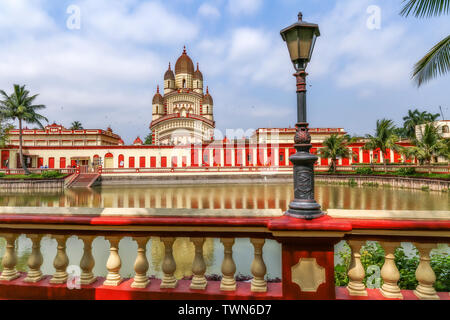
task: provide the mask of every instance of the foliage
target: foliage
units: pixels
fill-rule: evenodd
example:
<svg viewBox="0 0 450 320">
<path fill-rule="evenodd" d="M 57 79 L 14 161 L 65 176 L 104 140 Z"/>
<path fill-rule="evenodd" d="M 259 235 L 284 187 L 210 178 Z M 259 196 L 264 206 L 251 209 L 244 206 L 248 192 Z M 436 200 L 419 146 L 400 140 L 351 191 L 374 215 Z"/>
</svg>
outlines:
<svg viewBox="0 0 450 320">
<path fill-rule="evenodd" d="M 406 176 L 413 175 L 417 172 L 416 171 L 414 167 L 403 167 L 401 168 L 400 168 L 395 172 L 399 175 Z"/>
<path fill-rule="evenodd" d="M 0 94 L 4 99 L 0 101 L 0 118 L 13 121 L 18 120 L 19 124 L 19 152 L 21 164 L 26 174 L 30 173 L 27 168 L 23 158 L 22 141 L 22 123 L 25 122 L 31 124 L 37 124 L 40 128 L 44 128 L 41 122 L 44 120 L 48 122 L 47 118 L 37 113 L 37 111 L 45 108 L 45 105 L 39 105 L 33 104 L 38 95 L 30 96 L 30 92 L 24 88 L 26 87 L 14 84 L 14 91 L 10 96 L 4 91 L 0 89 Z"/>
<path fill-rule="evenodd" d="M 5 176 L 6 174 L 2 172 L 0 172 L 0 178 L 6 177 Z"/>
<path fill-rule="evenodd" d="M 398 247 L 394 253 L 396 266 L 400 274 L 400 278 L 398 282 L 400 289 L 410 290 L 414 290 L 418 283 L 416 279 L 415 273 L 420 261 L 417 248 L 413 248 L 412 256 L 408 257 L 405 252 L 403 247 Z M 436 276 L 435 289 L 439 292 L 446 292 L 450 291 L 450 256 L 446 253 L 436 253 L 431 255 L 431 266 Z M 370 275 L 367 271 L 367 267 L 375 265 L 381 269 L 384 263 L 384 257 L 385 253 L 381 245 L 377 242 L 368 241 L 361 249 L 361 262 L 366 272 L 365 283 Z M 347 274 L 351 263 L 351 251 L 348 245 L 344 244 L 343 249 L 335 253 L 341 258 L 341 262 L 334 267 L 335 281 L 335 286 L 346 286 L 349 281 Z"/>
<path fill-rule="evenodd" d="M 357 168 L 355 171 L 356 174 L 364 175 L 368 175 L 373 174 L 373 170 L 369 167 L 359 167 L 361 168 Z"/>
<path fill-rule="evenodd" d="M 329 170 L 331 172 L 336 172 L 336 163 L 338 157 L 347 158 L 351 157 L 351 153 L 348 147 L 349 144 L 354 141 L 354 138 L 349 138 L 351 137 L 334 134 L 324 140 L 323 143 L 324 148 L 321 149 L 319 153 L 319 157 L 324 158 L 328 158 L 332 159 Z"/>
<path fill-rule="evenodd" d="M 43 171 L 41 175 L 43 177 L 41 178 L 46 178 L 50 179 L 54 178 L 58 178 L 62 176 L 62 174 L 57 171 L 53 170 L 51 171 Z"/>
<path fill-rule="evenodd" d="M 376 121 L 376 132 L 374 136 L 370 135 L 365 136 L 370 140 L 364 145 L 363 149 L 368 150 L 375 150 L 379 149 L 383 156 L 383 162 L 385 166 L 386 164 L 386 160 L 384 156 L 386 153 L 387 149 L 397 151 L 401 148 L 397 145 L 398 138 L 394 131 L 395 127 L 393 121 L 388 119 L 382 119 Z M 386 170 L 386 165 L 384 169 Z"/>
<path fill-rule="evenodd" d="M 439 118 L 439 114 L 432 114 L 426 111 L 421 112 L 417 109 L 413 110 L 408 110 L 407 116 L 403 117 L 404 124 L 403 125 L 403 134 L 405 134 L 407 138 L 412 139 L 416 138 L 416 133 L 415 129 L 417 125 L 425 124 L 431 122 L 433 122 Z M 395 130 L 398 132 L 398 129 Z"/>
<path fill-rule="evenodd" d="M 8 138 L 8 132 L 14 127 L 4 119 L 0 117 L 0 147 L 4 147 L 6 145 Z"/>
<path fill-rule="evenodd" d="M 152 145 L 152 134 L 151 132 L 145 137 L 144 141 L 144 145 Z"/>
<path fill-rule="evenodd" d="M 413 72 L 413 78 L 419 87 L 430 80 L 435 78 L 439 75 L 444 75 L 448 73 L 450 69 L 450 35 L 439 42 L 419 61 L 415 64 Z M 400 14 L 407 17 L 410 13 L 414 14 L 416 18 L 428 18 L 444 14 L 448 14 L 450 11 L 450 0 L 408 0 Z"/>
<path fill-rule="evenodd" d="M 400 151 L 408 157 L 415 156 L 421 164 L 425 163 L 430 165 L 433 155 L 440 156 L 450 160 L 450 154 L 449 150 L 450 140 L 446 140 L 441 137 L 438 132 L 438 128 L 431 124 L 426 124 L 422 129 L 421 134 L 417 138 L 412 139 L 413 147 L 403 148 L 402 147 Z"/>
<path fill-rule="evenodd" d="M 73 130 L 80 130 L 84 129 L 81 123 L 82 122 L 77 121 L 73 121 L 71 124 L 71 125 L 70 129 Z"/>
</svg>

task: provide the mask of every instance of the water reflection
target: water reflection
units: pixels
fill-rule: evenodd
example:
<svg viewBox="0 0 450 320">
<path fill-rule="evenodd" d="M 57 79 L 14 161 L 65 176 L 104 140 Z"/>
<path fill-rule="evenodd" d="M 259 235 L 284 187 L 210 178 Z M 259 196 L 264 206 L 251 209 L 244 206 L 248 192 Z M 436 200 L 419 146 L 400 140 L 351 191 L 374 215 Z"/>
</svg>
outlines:
<svg viewBox="0 0 450 320">
<path fill-rule="evenodd" d="M 90 189 L 70 189 L 60 193 L 39 192 L 8 193 L 0 191 L 0 206 L 84 207 L 155 208 L 212 208 L 216 209 L 265 208 L 279 208 L 285 211 L 293 196 L 293 189 L 290 183 L 285 184 L 245 185 L 191 185 L 169 186 L 158 185 L 146 186 L 107 186 Z M 364 188 L 328 185 L 316 185 L 316 198 L 323 208 L 352 209 L 419 210 L 447 210 L 450 206 L 450 197 L 445 193 L 386 188 Z M 192 275 L 191 267 L 194 256 L 194 247 L 188 238 L 178 238 L 174 244 L 174 256 L 177 266 L 176 277 L 180 279 Z M 219 239 L 207 239 L 204 245 L 205 262 L 207 267 L 206 274 L 221 274 L 221 266 L 223 255 L 223 247 Z M 237 273 L 250 277 L 250 268 L 253 256 L 253 248 L 248 239 L 236 239 L 233 255 L 237 265 Z M 267 240 L 263 250 L 269 278 L 281 277 L 281 247 L 276 241 Z M 134 262 L 137 255 L 137 244 L 130 238 L 123 238 L 119 245 L 119 251 L 122 261 L 121 276 L 130 277 L 134 275 Z M 161 267 L 164 254 L 164 244 L 156 237 L 152 237 L 147 246 L 147 255 L 150 265 L 149 274 L 161 279 L 162 275 Z M 94 239 L 92 252 L 96 263 L 93 271 L 96 276 L 107 276 L 106 263 L 109 253 L 109 242 L 102 237 Z M 41 250 L 45 260 L 41 270 L 46 274 L 54 274 L 53 260 L 56 254 L 56 240 L 44 237 L 41 243 Z M 19 271 L 27 271 L 27 259 L 31 252 L 31 241 L 22 235 L 17 241 L 18 267 Z M 70 237 L 67 243 L 67 252 L 70 264 L 78 265 L 83 253 L 83 242 L 76 237 Z M 5 254 L 5 240 L 0 237 L 0 257 Z"/>
<path fill-rule="evenodd" d="M 285 184 L 245 185 L 188 185 L 166 186 L 162 185 L 136 186 L 107 186 L 90 189 L 70 189 L 60 193 L 31 192 L 25 193 L 0 193 L 0 206 L 32 206 L 65 207 L 106 207 L 129 208 L 165 208 L 232 209 L 268 209 L 279 208 L 286 211 L 289 203 L 293 198 L 293 189 L 290 183 Z M 419 190 L 396 189 L 384 187 L 374 188 L 362 188 L 345 186 L 317 185 L 315 189 L 316 199 L 325 210 L 329 208 L 343 209 L 392 210 L 447 210 L 450 206 L 450 198 L 447 193 L 433 192 L 426 192 Z"/>
</svg>

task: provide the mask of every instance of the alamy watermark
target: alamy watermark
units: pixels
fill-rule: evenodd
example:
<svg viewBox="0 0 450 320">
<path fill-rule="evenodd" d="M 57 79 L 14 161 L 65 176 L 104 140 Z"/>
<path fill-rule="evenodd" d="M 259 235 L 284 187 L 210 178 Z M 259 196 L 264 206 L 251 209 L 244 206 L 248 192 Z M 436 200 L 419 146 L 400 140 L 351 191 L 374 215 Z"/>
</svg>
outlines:
<svg viewBox="0 0 450 320">
<path fill-rule="evenodd" d="M 366 21 L 366 25 L 369 30 L 380 30 L 381 28 L 381 9 L 379 6 L 375 5 L 369 5 L 366 11 L 369 16 Z"/>
<path fill-rule="evenodd" d="M 68 6 L 66 12 L 69 16 L 66 21 L 66 25 L 69 30 L 80 30 L 81 28 L 81 8 L 78 6 L 73 4 Z"/>
</svg>

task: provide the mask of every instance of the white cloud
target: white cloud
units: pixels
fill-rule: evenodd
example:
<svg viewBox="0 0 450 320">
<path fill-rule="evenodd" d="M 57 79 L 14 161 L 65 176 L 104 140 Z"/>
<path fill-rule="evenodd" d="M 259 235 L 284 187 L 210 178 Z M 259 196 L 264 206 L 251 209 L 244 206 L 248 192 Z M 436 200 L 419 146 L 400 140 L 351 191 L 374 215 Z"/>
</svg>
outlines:
<svg viewBox="0 0 450 320">
<path fill-rule="evenodd" d="M 229 0 L 228 5 L 228 9 L 232 15 L 247 15 L 256 13 L 261 7 L 263 2 L 262 0 Z"/>
<path fill-rule="evenodd" d="M 112 40 L 126 41 L 127 43 L 134 42 L 144 44 L 170 44 L 182 42 L 194 39 L 198 33 L 198 26 L 189 19 L 181 15 L 170 12 L 161 4 L 157 2 L 151 2 L 135 3 L 135 1 L 99 0 L 93 1 L 86 0 L 80 4 L 82 12 L 82 28 L 84 32 L 97 34 L 100 33 L 104 36 Z"/>
<path fill-rule="evenodd" d="M 338 2 L 333 10 L 318 21 L 321 29 L 321 37 L 317 40 L 316 47 L 309 70 L 311 75 L 315 77 L 332 77 L 338 86 L 343 87 L 368 86 L 385 87 L 391 87 L 400 83 L 406 83 L 405 79 L 409 79 L 411 67 L 417 58 L 414 50 L 419 44 L 419 40 L 414 34 L 408 33 L 406 25 L 396 22 L 390 22 L 386 12 L 382 11 L 382 19 L 381 30 L 368 30 L 366 23 L 369 16 L 366 11 L 367 7 L 371 4 L 371 0 L 353 0 L 344 2 Z"/>
<path fill-rule="evenodd" d="M 215 19 L 220 17 L 221 15 L 218 9 L 210 4 L 206 3 L 204 3 L 199 7 L 198 12 L 198 14 L 205 17 L 212 19 Z"/>
</svg>

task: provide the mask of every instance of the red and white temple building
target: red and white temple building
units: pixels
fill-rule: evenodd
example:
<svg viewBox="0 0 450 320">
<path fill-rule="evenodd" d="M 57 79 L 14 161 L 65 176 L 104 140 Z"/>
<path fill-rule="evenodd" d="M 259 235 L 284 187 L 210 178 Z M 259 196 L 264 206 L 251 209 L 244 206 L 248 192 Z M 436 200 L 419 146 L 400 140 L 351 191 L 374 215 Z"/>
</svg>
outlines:
<svg viewBox="0 0 450 320">
<path fill-rule="evenodd" d="M 61 169 L 83 165 L 92 168 L 100 166 L 106 169 L 173 168 L 192 167 L 196 168 L 219 167 L 288 167 L 292 165 L 288 157 L 296 152 L 293 146 L 295 128 L 260 128 L 247 138 L 231 140 L 227 139 L 213 140 L 213 132 L 215 125 L 213 114 L 213 100 L 208 89 L 203 90 L 203 76 L 198 67 L 195 71 L 193 62 L 184 49 L 175 66 L 175 75 L 169 66 L 164 76 L 164 95 L 160 94 L 158 88 L 152 102 L 152 121 L 150 125 L 153 145 L 144 145 L 139 137 L 130 145 L 125 145 L 122 139 L 109 128 L 105 130 L 95 129 L 71 130 L 57 124 L 48 125 L 43 130 L 23 129 L 23 143 L 25 160 L 29 168 L 47 168 Z M 348 146 L 353 156 L 348 159 L 339 159 L 338 165 L 343 166 L 359 163 L 380 163 L 384 157 L 391 163 L 412 162 L 391 149 L 384 156 L 378 151 L 362 150 L 366 140 L 361 140 Z M 11 130 L 7 147 L 1 149 L 1 169 L 21 168 L 18 153 L 19 137 L 19 130 Z M 312 146 L 311 152 L 317 154 L 322 147 L 323 141 L 332 134 L 346 135 L 344 128 L 311 128 Z M 328 166 L 332 159 L 319 159 L 317 166 Z M 401 141 L 400 145 L 409 146 L 409 141 Z"/>
</svg>

